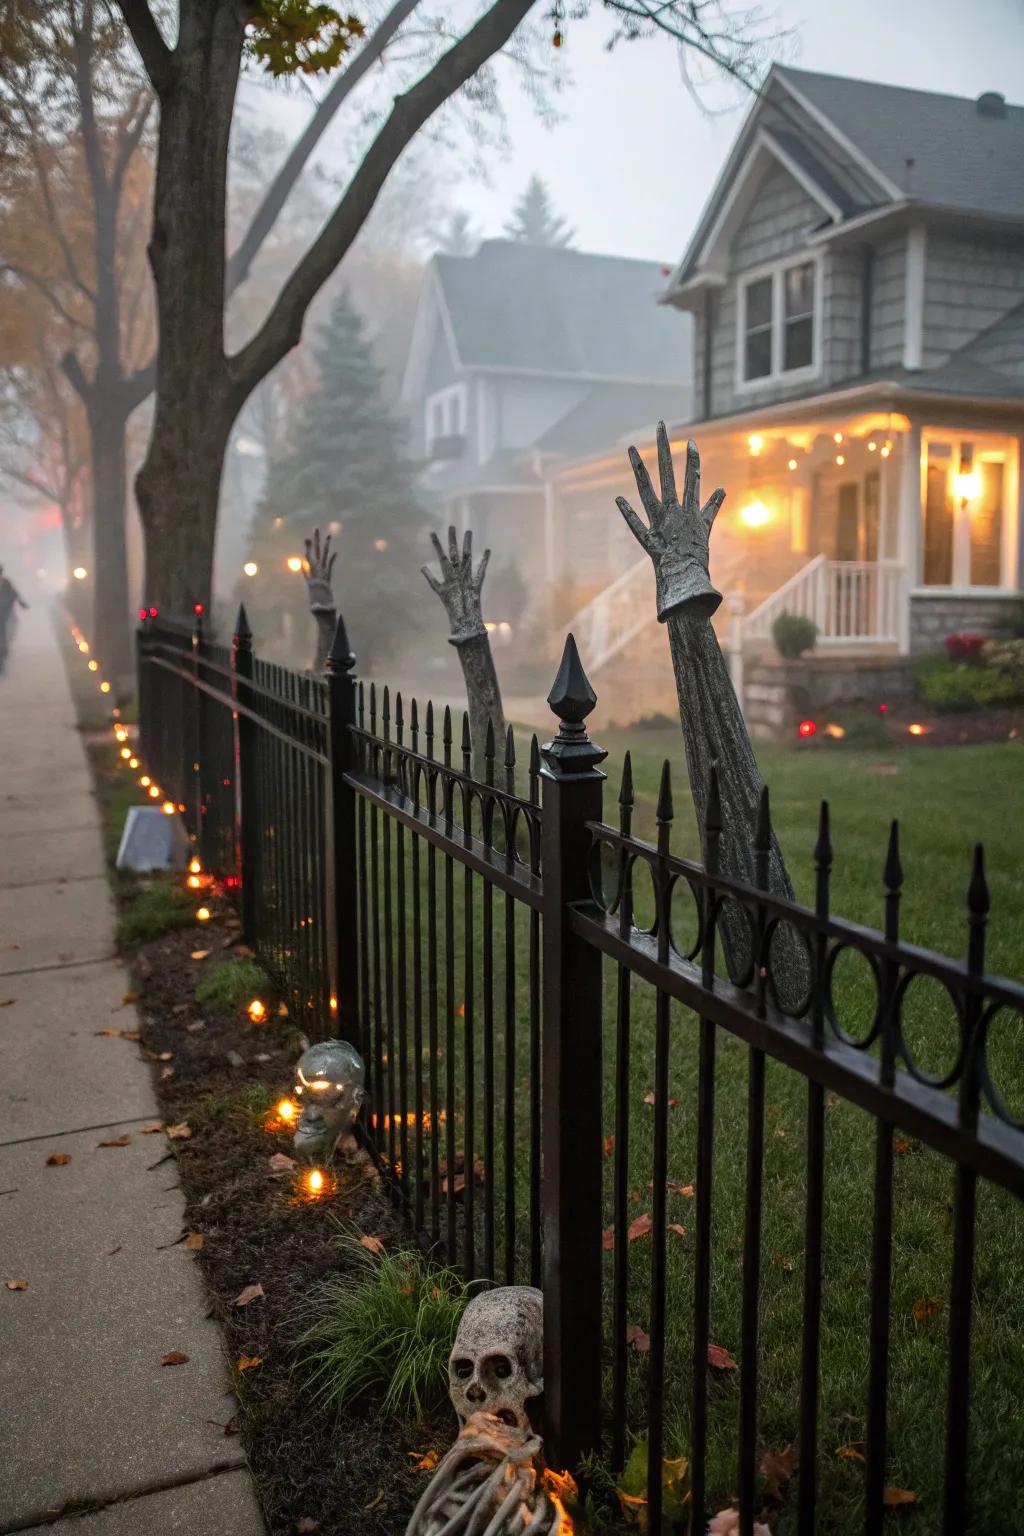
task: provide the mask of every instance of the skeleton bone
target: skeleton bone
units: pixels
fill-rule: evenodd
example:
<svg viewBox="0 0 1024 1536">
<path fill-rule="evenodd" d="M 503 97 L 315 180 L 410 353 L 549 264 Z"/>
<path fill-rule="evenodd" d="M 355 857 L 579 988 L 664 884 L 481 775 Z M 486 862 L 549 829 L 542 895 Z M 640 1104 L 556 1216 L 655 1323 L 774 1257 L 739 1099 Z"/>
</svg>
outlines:
<svg viewBox="0 0 1024 1536">
<path fill-rule="evenodd" d="M 569 1536 L 571 1523 L 558 1499 L 551 1496 L 544 1480 L 542 1440 L 531 1430 L 505 1424 L 490 1413 L 472 1413 L 420 1499 L 406 1529 L 406 1536 L 520 1536 L 528 1530 L 531 1536 Z"/>
<path fill-rule="evenodd" d="M 318 527 L 314 532 L 313 540 L 305 539 L 305 559 L 303 567 L 310 609 L 317 626 L 317 646 L 312 671 L 319 676 L 324 672 L 337 626 L 337 619 L 332 586 L 332 577 L 337 554 L 330 552 L 331 537 L 328 533 L 321 546 L 320 531 Z"/>
</svg>

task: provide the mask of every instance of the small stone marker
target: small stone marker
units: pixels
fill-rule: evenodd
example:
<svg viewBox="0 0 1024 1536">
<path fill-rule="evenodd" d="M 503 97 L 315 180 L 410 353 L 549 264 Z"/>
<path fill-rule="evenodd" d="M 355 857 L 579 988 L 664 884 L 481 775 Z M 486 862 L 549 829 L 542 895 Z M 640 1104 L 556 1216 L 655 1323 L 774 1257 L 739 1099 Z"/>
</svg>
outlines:
<svg viewBox="0 0 1024 1536">
<path fill-rule="evenodd" d="M 187 861 L 187 845 L 184 830 L 178 816 L 169 816 L 156 806 L 136 806 L 129 809 L 116 860 L 116 867 L 140 872 L 184 868 Z"/>
</svg>

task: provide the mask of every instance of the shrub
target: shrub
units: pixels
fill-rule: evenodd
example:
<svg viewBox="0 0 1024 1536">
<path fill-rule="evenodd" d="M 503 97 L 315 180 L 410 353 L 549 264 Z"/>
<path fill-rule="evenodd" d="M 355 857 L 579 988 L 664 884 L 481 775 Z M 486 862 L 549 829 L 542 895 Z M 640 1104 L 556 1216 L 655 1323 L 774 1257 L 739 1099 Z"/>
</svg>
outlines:
<svg viewBox="0 0 1024 1536">
<path fill-rule="evenodd" d="M 987 637 L 977 633 L 962 632 L 947 636 L 944 642 L 944 647 L 948 658 L 951 662 L 959 664 L 980 665 L 984 658 L 983 654 L 987 641 Z"/>
<path fill-rule="evenodd" d="M 196 997 L 202 1003 L 230 1008 L 241 1008 L 254 998 L 266 992 L 269 982 L 267 975 L 255 961 L 249 958 L 236 958 L 218 965 L 203 976 L 196 987 Z"/>
<path fill-rule="evenodd" d="M 677 723 L 668 715 L 663 712 L 657 711 L 648 715 L 640 716 L 632 722 L 632 730 L 658 731 L 675 727 Z"/>
<path fill-rule="evenodd" d="M 404 1417 L 421 1417 L 444 1398 L 448 1384 L 448 1362 L 461 1316 L 470 1294 L 467 1284 L 455 1271 L 432 1268 L 417 1252 L 371 1254 L 354 1236 L 340 1238 L 347 1271 L 320 1284 L 304 1306 L 308 1324 L 299 1342 L 300 1357 L 317 1400 L 328 1409 L 341 1409 L 363 1394 L 379 1394 L 382 1410 Z"/>
<path fill-rule="evenodd" d="M 920 693 L 928 704 L 941 711 L 965 711 L 974 709 L 997 708 L 1020 702 L 1024 697 L 1024 685 L 1018 680 L 994 667 L 944 663 L 931 668 L 920 676 Z"/>
<path fill-rule="evenodd" d="M 193 896 L 180 885 L 177 875 L 170 875 L 158 879 L 141 890 L 125 904 L 118 923 L 117 940 L 120 947 L 128 947 L 160 936 L 166 933 L 190 927 L 195 923 L 195 901 Z"/>
<path fill-rule="evenodd" d="M 984 649 L 984 660 L 987 665 L 1014 679 L 1024 691 L 1024 637 L 1015 639 L 988 641 Z"/>
<path fill-rule="evenodd" d="M 772 637 L 777 650 L 784 659 L 796 659 L 815 645 L 819 631 L 813 620 L 799 615 L 783 612 L 774 622 L 772 628 Z"/>
</svg>

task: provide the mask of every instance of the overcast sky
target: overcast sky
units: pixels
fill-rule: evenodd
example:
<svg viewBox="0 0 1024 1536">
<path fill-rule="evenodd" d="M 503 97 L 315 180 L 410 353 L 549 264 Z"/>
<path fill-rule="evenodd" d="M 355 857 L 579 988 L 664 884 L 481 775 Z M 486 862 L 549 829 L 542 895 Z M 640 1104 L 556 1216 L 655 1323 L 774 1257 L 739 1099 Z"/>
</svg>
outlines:
<svg viewBox="0 0 1024 1536">
<path fill-rule="evenodd" d="M 490 159 L 490 186 L 469 177 L 451 192 L 454 200 L 467 209 L 485 234 L 497 235 L 532 172 L 547 180 L 556 208 L 574 228 L 577 248 L 675 262 L 681 253 L 747 109 L 741 104 L 716 117 L 703 114 L 684 85 L 674 44 L 665 36 L 604 50 L 611 26 L 598 0 L 587 21 L 567 23 L 565 47 L 552 60 L 570 70 L 573 83 L 560 98 L 563 120 L 553 128 L 543 126 L 531 105 L 513 88 L 504 92 L 513 147 L 508 157 Z M 773 8 L 780 28 L 788 33 L 785 61 L 803 68 L 967 96 L 998 89 L 1012 102 L 1024 103 L 1024 0 L 782 0 Z M 717 107 L 740 99 L 735 88 L 705 91 L 706 102 Z M 298 105 L 271 105 L 293 132 L 302 118 Z"/>
</svg>

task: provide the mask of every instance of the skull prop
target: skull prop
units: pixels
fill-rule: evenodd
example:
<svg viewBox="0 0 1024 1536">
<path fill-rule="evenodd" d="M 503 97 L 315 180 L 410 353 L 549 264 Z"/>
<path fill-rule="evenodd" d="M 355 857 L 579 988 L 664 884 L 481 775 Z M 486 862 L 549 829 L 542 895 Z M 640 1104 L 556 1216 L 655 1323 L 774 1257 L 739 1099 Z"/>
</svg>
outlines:
<svg viewBox="0 0 1024 1536">
<path fill-rule="evenodd" d="M 294 1132 L 293 1145 L 297 1156 L 311 1160 L 328 1159 L 332 1154 L 340 1137 L 353 1126 L 365 1097 L 365 1068 L 362 1059 L 351 1045 L 340 1039 L 315 1044 L 305 1051 L 297 1063 L 294 1094 L 302 1109 Z"/>
<path fill-rule="evenodd" d="M 514 1286 L 485 1291 L 471 1299 L 461 1320 L 449 1362 L 450 1396 L 460 1421 L 464 1426 L 472 1413 L 489 1413 L 505 1424 L 527 1430 L 531 1427 L 526 1404 L 543 1393 L 543 1296 L 537 1288 Z"/>
</svg>

